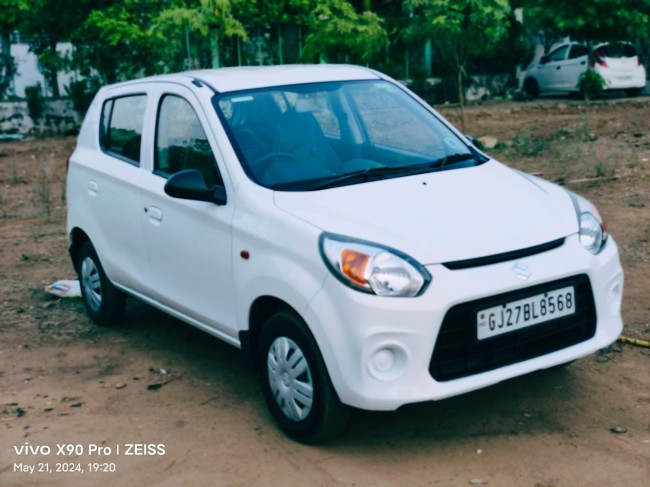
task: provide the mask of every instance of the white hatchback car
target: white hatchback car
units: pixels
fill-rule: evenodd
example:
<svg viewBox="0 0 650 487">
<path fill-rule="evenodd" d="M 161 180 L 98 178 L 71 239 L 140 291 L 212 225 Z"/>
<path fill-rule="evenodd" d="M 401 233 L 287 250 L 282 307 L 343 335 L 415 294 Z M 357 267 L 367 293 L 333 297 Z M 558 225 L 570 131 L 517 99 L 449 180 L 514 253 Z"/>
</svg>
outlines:
<svg viewBox="0 0 650 487">
<path fill-rule="evenodd" d="M 523 78 L 523 89 L 530 97 L 537 97 L 540 93 L 557 92 L 564 92 L 575 93 L 579 92 L 580 77 L 586 72 L 589 66 L 589 50 L 587 46 L 573 41 L 559 46 L 532 64 L 526 71 Z M 630 96 L 637 96 L 646 86 L 646 70 L 634 47 L 630 43 L 619 42 L 599 44 L 592 49 L 594 71 L 603 77 L 605 90 L 623 90 Z"/>
<path fill-rule="evenodd" d="M 80 278 L 85 306 L 92 319 L 103 326 L 121 319 L 126 295 L 134 296 L 241 349 L 259 371 L 264 396 L 275 420 L 288 435 L 302 442 L 321 441 L 342 431 L 351 407 L 390 411 L 409 403 L 441 399 L 481 388 L 520 375 L 572 361 L 615 342 L 622 329 L 620 310 L 624 278 L 614 240 L 607 235 L 598 212 L 588 201 L 556 185 L 511 169 L 480 152 L 433 109 L 400 84 L 376 71 L 354 66 L 317 65 L 225 69 L 182 73 L 127 82 L 101 88 L 89 109 L 69 164 L 67 187 L 70 254 Z"/>
</svg>

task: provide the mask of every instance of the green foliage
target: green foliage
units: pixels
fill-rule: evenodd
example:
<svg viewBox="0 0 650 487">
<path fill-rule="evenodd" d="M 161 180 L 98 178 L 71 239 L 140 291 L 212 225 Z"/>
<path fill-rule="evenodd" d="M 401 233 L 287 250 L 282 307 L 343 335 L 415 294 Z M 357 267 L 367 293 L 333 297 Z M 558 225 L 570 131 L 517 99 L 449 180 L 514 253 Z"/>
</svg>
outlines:
<svg viewBox="0 0 650 487">
<path fill-rule="evenodd" d="M 16 70 L 14 61 L 12 56 L 4 53 L 0 53 L 0 99 L 3 99 L 7 94 L 11 85 L 11 81 Z"/>
<path fill-rule="evenodd" d="M 325 0 L 316 2 L 311 15 L 308 19 L 308 25 L 311 31 L 305 40 L 303 55 L 304 60 L 312 60 L 318 56 L 329 62 L 348 62 L 353 61 L 367 63 L 373 55 L 382 49 L 387 41 L 382 19 L 373 12 L 366 11 L 360 14 L 345 0 Z"/>
<path fill-rule="evenodd" d="M 41 118 L 43 112 L 44 106 L 44 98 L 43 100 L 41 85 L 37 83 L 37 84 L 25 88 L 28 110 L 30 116 L 35 123 Z"/>
<path fill-rule="evenodd" d="M 589 69 L 581 75 L 579 81 L 579 88 L 588 100 L 596 98 L 603 90 L 605 86 L 605 81 L 601 75 L 592 69 Z"/>
<path fill-rule="evenodd" d="M 153 28 L 168 39 L 177 40 L 168 44 L 168 49 L 175 53 L 176 59 L 183 57 L 183 68 L 218 67 L 210 65 L 218 62 L 211 63 L 206 66 L 201 62 L 201 58 L 219 59 L 219 39 L 237 37 L 246 42 L 248 41 L 248 35 L 242 23 L 233 16 L 230 0 L 200 0 L 200 4 L 192 7 L 180 6 L 173 6 L 163 10 L 155 17 Z M 209 56 L 204 53 L 210 52 Z M 182 57 L 178 54 L 182 52 Z"/>
<path fill-rule="evenodd" d="M 602 41 L 650 39 L 650 0 L 574 0 L 570 2 L 563 0 L 513 0 L 513 7 L 520 6 L 524 7 L 524 23 L 533 32 L 542 31 L 550 38 L 556 38 L 560 36 L 570 36 L 573 40 L 586 41 Z"/>
<path fill-rule="evenodd" d="M 101 84 L 99 80 L 95 77 L 90 76 L 81 80 L 71 82 L 65 89 L 67 95 L 72 101 L 75 111 L 82 117 L 83 117 L 91 103 Z"/>
<path fill-rule="evenodd" d="M 114 82 L 163 71 L 169 59 L 169 43 L 160 32 L 153 29 L 153 17 L 158 14 L 160 3 L 154 0 L 117 0 L 107 7 L 92 10 L 74 33 L 73 39 L 77 47 L 75 62 L 85 74 L 91 74 L 90 67 L 96 70 L 103 82 Z"/>
</svg>

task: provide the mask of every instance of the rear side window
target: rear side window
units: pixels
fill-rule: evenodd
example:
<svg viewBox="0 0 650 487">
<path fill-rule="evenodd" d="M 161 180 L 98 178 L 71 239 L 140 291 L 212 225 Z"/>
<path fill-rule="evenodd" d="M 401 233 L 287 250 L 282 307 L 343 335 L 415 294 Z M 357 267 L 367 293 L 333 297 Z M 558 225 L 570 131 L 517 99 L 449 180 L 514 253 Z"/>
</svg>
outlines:
<svg viewBox="0 0 650 487">
<path fill-rule="evenodd" d="M 588 49 L 585 45 L 575 44 L 571 46 L 571 47 L 569 55 L 569 59 L 573 59 L 588 55 Z"/>
<path fill-rule="evenodd" d="M 599 47 L 596 52 L 597 55 L 601 57 L 614 58 L 629 58 L 634 57 L 638 54 L 635 49 L 631 44 L 625 43 L 611 43 Z"/>
<path fill-rule="evenodd" d="M 107 100 L 103 106 L 100 139 L 101 146 L 104 151 L 136 165 L 140 165 L 140 153 L 144 116 L 146 105 L 146 95 L 132 95 Z"/>
</svg>

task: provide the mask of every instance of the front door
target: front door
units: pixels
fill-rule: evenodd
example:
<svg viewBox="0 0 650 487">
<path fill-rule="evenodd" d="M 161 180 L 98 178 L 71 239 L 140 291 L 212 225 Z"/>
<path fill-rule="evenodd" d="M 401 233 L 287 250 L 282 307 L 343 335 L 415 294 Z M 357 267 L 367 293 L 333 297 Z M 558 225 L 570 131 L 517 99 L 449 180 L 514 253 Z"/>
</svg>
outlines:
<svg viewBox="0 0 650 487">
<path fill-rule="evenodd" d="M 153 138 L 153 167 L 142 178 L 142 231 L 148 267 L 147 279 L 149 284 L 148 294 L 161 304 L 214 330 L 225 339 L 231 341 L 236 339 L 232 265 L 231 258 L 231 221 L 234 204 L 230 202 L 221 206 L 212 203 L 172 198 L 164 193 L 164 185 L 171 175 L 183 169 L 199 169 L 209 185 L 223 184 L 215 156 L 215 147 L 208 137 L 209 131 L 205 115 L 191 92 L 180 86 L 169 85 L 160 93 L 155 134 Z"/>
</svg>

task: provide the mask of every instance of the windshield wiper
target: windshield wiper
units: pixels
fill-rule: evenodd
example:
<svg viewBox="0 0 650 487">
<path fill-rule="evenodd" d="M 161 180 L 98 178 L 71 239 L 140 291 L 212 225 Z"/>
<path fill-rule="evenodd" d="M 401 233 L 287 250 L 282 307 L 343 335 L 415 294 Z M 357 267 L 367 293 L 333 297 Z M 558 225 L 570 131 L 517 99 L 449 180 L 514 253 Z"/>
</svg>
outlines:
<svg viewBox="0 0 650 487">
<path fill-rule="evenodd" d="M 312 190 L 317 190 L 326 189 L 346 184 L 356 180 L 364 182 L 374 178 L 385 176 L 404 175 L 414 175 L 431 171 L 429 165 L 419 166 L 377 167 L 355 171 L 337 176 L 332 179 L 327 180 L 310 188 Z"/>
<path fill-rule="evenodd" d="M 467 153 L 463 154 L 455 154 L 447 156 L 437 159 L 433 161 L 426 166 L 429 168 L 441 168 L 447 165 L 450 165 L 455 163 L 462 162 L 472 159 L 477 160 L 476 156 L 472 153 Z"/>
</svg>

